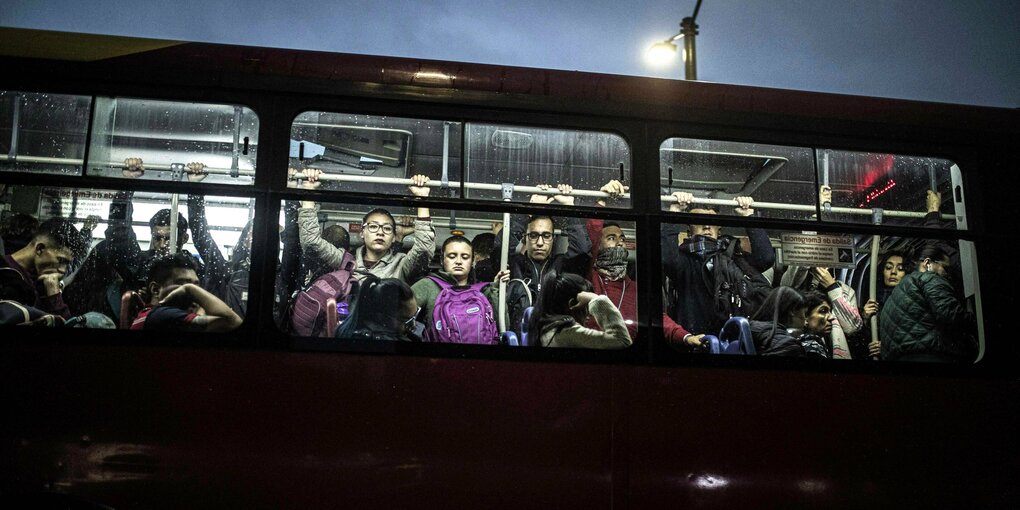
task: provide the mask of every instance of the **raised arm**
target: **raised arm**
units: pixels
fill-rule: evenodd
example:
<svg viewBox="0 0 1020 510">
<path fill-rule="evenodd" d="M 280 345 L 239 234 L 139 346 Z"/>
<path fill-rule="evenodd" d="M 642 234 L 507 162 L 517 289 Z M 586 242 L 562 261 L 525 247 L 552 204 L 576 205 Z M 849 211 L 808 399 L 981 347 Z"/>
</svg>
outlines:
<svg viewBox="0 0 1020 510">
<path fill-rule="evenodd" d="M 187 204 L 190 230 L 192 234 L 192 240 L 204 264 L 205 287 L 211 289 L 218 289 L 225 282 L 229 280 L 230 274 L 228 265 L 219 248 L 209 232 L 206 216 L 204 197 L 200 195 L 189 195 Z"/>
<path fill-rule="evenodd" d="M 215 332 L 226 332 L 237 328 L 241 324 L 242 320 L 227 304 L 209 292 L 194 284 L 186 284 L 180 286 L 164 298 L 159 304 L 164 305 L 183 307 L 192 303 L 198 304 L 207 313 L 197 317 L 191 322 L 191 326 L 202 331 Z"/>
</svg>

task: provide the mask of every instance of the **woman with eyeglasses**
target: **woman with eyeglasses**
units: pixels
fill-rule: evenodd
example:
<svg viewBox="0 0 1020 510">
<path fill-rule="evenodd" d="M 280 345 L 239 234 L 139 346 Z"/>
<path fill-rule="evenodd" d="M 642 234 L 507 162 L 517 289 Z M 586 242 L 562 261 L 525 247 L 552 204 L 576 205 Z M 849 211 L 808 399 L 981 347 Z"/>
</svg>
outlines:
<svg viewBox="0 0 1020 510">
<path fill-rule="evenodd" d="M 948 277 L 951 267 L 949 255 L 937 244 L 930 244 L 923 247 L 915 258 L 916 270 L 910 273 L 897 284 L 880 312 L 879 321 L 882 360 L 934 362 L 972 361 L 976 351 L 972 336 L 966 334 L 966 327 L 973 324 L 974 318 L 957 296 Z"/>
<path fill-rule="evenodd" d="M 355 251 L 356 269 L 367 272 L 380 278 L 396 278 L 408 284 L 412 283 L 424 275 L 435 250 L 435 231 L 431 221 L 429 208 L 419 206 L 414 224 L 414 244 L 408 253 L 394 253 L 391 249 L 396 238 L 397 223 L 390 212 L 380 208 L 369 211 L 363 218 L 361 235 L 365 245 Z M 340 267 L 346 250 L 337 247 L 323 239 L 318 220 L 319 204 L 311 201 L 302 201 L 298 216 L 301 247 L 307 256 L 320 260 L 328 267 L 334 269 Z M 425 197 L 429 195 L 428 176 L 414 175 L 409 190 L 413 196 Z M 319 186 L 319 170 L 305 169 L 303 187 L 313 189 Z"/>
<path fill-rule="evenodd" d="M 411 288 L 403 281 L 393 278 L 381 279 L 371 274 L 363 274 L 355 290 L 348 317 L 335 332 L 335 338 L 398 341 L 422 341 L 421 328 L 415 320 L 420 311 Z"/>
</svg>

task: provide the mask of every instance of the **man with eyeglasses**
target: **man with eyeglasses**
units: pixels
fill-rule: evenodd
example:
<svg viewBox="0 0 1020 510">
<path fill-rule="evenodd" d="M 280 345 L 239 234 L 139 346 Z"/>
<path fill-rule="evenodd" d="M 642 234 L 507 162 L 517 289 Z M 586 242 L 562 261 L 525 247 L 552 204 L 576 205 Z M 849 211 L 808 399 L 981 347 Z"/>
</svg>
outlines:
<svg viewBox="0 0 1020 510">
<path fill-rule="evenodd" d="M 560 223 L 561 233 L 567 237 L 568 245 L 566 254 L 555 254 L 555 236 L 556 222 L 552 217 L 544 215 L 532 215 L 523 228 L 523 252 L 513 255 L 509 263 L 511 274 L 511 283 L 508 287 L 508 312 L 510 320 L 509 324 L 517 328 L 526 308 L 533 305 L 541 290 L 542 279 L 548 275 L 569 272 L 583 276 L 590 259 L 591 242 L 586 235 L 583 218 L 567 218 Z M 573 206 L 575 198 L 571 195 L 572 187 L 561 183 L 557 188 L 559 193 L 552 196 L 538 194 L 531 196 L 530 203 L 557 204 L 563 206 Z M 540 188 L 548 188 L 548 185 L 539 185 Z M 513 231 L 522 230 L 518 225 Z"/>
<path fill-rule="evenodd" d="M 368 212 L 363 218 L 361 235 L 365 245 L 355 251 L 356 269 L 366 271 L 380 278 L 398 278 L 409 285 L 427 273 L 429 262 L 434 254 L 436 234 L 431 221 L 429 208 L 419 206 L 414 224 L 414 244 L 407 253 L 394 253 L 391 249 L 396 238 L 397 223 L 392 214 L 385 209 L 378 208 Z M 311 201 L 302 201 L 298 212 L 299 234 L 301 246 L 307 256 L 319 260 L 330 268 L 339 268 L 346 250 L 328 242 L 322 237 L 318 217 L 318 204 Z M 430 178 L 423 175 L 414 175 L 408 189 L 414 197 L 428 197 L 430 189 L 426 186 Z M 310 189 L 318 188 L 320 170 L 305 169 L 303 187 Z"/>
</svg>

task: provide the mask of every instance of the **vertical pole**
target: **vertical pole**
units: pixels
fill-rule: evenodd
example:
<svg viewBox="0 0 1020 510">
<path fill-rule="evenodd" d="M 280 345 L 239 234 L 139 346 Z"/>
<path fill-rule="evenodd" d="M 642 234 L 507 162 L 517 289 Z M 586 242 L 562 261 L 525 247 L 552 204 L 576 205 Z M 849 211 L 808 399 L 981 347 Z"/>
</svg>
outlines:
<svg viewBox="0 0 1020 510">
<path fill-rule="evenodd" d="M 171 196 L 170 219 L 170 254 L 177 254 L 177 242 L 179 199 L 179 194 L 173 193 Z"/>
<path fill-rule="evenodd" d="M 503 215 L 503 227 L 501 232 L 502 240 L 502 245 L 500 267 L 500 271 L 508 269 L 510 234 L 510 213 L 506 211 Z M 500 301 L 499 304 L 499 330 L 501 334 L 507 330 L 506 323 L 506 294 L 507 286 L 506 282 L 500 281 L 499 286 Z"/>
<path fill-rule="evenodd" d="M 684 47 L 685 80 L 696 81 L 697 77 L 696 52 L 695 37 L 698 33 L 698 26 L 695 22 L 693 17 L 684 17 L 681 23 L 681 34 L 683 35 Z"/>
<path fill-rule="evenodd" d="M 13 98 L 13 111 L 11 136 L 8 157 L 9 161 L 16 162 L 18 147 L 18 140 L 20 128 L 20 120 L 22 97 L 20 94 L 15 94 Z"/>
<path fill-rule="evenodd" d="M 881 236 L 874 235 L 871 242 L 871 246 L 869 276 L 869 299 L 877 301 L 877 280 L 879 257 L 879 252 L 881 241 Z M 871 337 L 871 342 L 879 341 L 878 320 L 877 315 L 873 315 L 870 319 Z M 882 209 L 875 209 L 873 212 L 873 223 L 877 225 L 881 224 L 882 220 Z M 879 360 L 879 356 L 873 356 L 872 359 Z"/>
</svg>

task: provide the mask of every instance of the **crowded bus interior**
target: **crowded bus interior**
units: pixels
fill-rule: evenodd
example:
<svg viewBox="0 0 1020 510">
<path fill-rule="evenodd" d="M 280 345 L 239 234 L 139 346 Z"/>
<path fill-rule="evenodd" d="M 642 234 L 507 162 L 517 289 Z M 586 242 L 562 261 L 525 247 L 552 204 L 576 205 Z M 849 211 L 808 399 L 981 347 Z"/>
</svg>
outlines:
<svg viewBox="0 0 1020 510">
<path fill-rule="evenodd" d="M 311 110 L 292 118 L 285 188 L 297 198 L 278 201 L 277 243 L 267 251 L 275 271 L 274 288 L 261 295 L 272 302 L 272 325 L 300 346 L 343 345 L 337 339 L 579 349 L 627 349 L 646 336 L 652 322 L 663 325 L 662 341 L 677 353 L 975 363 L 985 352 L 974 243 L 946 238 L 945 231 L 968 230 L 961 169 L 952 161 L 936 157 L 671 137 L 659 143 L 659 200 L 662 212 L 698 214 L 682 224 L 665 217 L 659 232 L 661 289 L 638 293 L 639 261 L 656 259 L 638 244 L 638 223 L 633 215 L 631 146 L 616 132 Z M 59 175 L 63 186 L 6 185 L 0 200 L 5 266 L 4 323 L 118 329 L 229 332 L 244 322 L 249 305 L 252 240 L 256 215 L 277 208 L 256 207 L 260 119 L 248 106 L 123 97 L 66 95 L 14 90 L 0 92 L 0 174 Z M 707 215 L 788 220 L 806 224 L 801 230 L 715 225 Z M 847 225 L 878 225 L 933 230 L 934 238 L 859 234 Z M 371 207 L 358 198 L 378 195 L 430 200 L 415 207 Z M 142 181 L 188 183 L 187 193 L 135 190 Z M 652 306 L 652 294 L 662 295 L 662 313 L 638 315 L 638 306 Z M 109 189 L 76 186 L 76 178 L 105 178 Z M 236 186 L 240 191 L 226 195 L 203 191 L 207 185 Z"/>
</svg>

